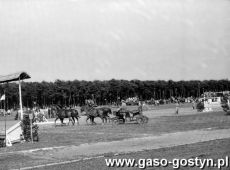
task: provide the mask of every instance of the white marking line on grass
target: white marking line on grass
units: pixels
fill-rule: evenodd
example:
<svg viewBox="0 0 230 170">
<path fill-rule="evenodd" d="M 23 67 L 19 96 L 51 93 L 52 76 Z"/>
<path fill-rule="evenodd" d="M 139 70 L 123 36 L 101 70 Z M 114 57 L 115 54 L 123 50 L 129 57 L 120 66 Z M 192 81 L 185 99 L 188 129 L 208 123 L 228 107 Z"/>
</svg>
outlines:
<svg viewBox="0 0 230 170">
<path fill-rule="evenodd" d="M 59 165 L 63 165 L 72 163 L 76 163 L 81 161 L 85 161 L 95 159 L 103 158 L 106 156 L 104 155 L 98 155 L 100 156 L 88 157 L 79 159 L 68 161 L 58 162 L 54 163 L 44 164 L 34 166 L 24 167 L 17 169 L 10 169 L 13 170 L 27 170 L 37 168 L 41 168 L 51 166 Z M 130 151 L 132 152 L 117 153 L 113 153 L 112 156 L 117 156 L 121 155 L 125 153 L 125 154 L 136 153 L 134 152 Z"/>
<path fill-rule="evenodd" d="M 58 162 L 54 163 L 43 164 L 34 166 L 26 167 L 19 168 L 19 169 L 20 170 L 27 170 L 37 168 L 41 168 L 51 166 L 59 165 L 63 165 L 67 164 L 74 163 L 87 160 L 102 158 L 104 157 L 104 155 L 100 155 L 100 156 L 91 157 L 87 157 L 82 159 L 78 159 L 69 161 Z M 13 170 L 18 170 L 18 169 L 10 169 Z"/>
<path fill-rule="evenodd" d="M 30 153 L 38 151 L 44 151 L 48 150 L 59 149 L 64 148 L 69 146 L 55 146 L 57 147 L 50 147 L 40 148 L 34 149 L 24 150 L 18 151 L 6 152 L 0 153 L 0 155 L 12 154 L 19 153 Z M 68 145 L 70 146 L 72 145 Z"/>
</svg>

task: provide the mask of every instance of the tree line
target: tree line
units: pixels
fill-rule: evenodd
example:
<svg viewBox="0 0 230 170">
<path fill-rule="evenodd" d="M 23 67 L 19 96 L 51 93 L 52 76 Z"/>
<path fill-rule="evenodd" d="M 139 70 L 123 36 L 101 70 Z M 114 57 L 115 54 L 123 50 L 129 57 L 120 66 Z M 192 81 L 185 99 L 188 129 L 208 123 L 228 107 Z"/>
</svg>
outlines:
<svg viewBox="0 0 230 170">
<path fill-rule="evenodd" d="M 201 81 L 197 80 L 185 81 L 172 81 L 174 80 L 165 81 L 161 80 L 157 81 L 124 80 L 120 80 L 110 79 L 112 80 L 101 81 L 97 80 L 93 81 L 88 81 L 80 80 L 69 81 L 57 80 L 53 82 L 22 82 L 22 92 L 23 106 L 30 107 L 36 104 L 42 106 L 47 106 L 52 104 L 71 105 L 84 105 L 86 99 L 92 99 L 99 105 L 115 103 L 123 99 L 126 99 L 130 97 L 137 97 L 141 100 L 160 99 L 168 99 L 172 97 L 184 97 L 182 98 L 191 97 L 200 97 L 203 92 L 210 91 L 216 92 L 230 90 L 230 81 L 226 79 L 220 80 L 209 80 Z M 18 84 L 14 83 L 9 83 L 7 84 L 2 84 L 0 87 L 0 94 L 3 94 L 5 90 L 6 98 L 6 102 L 7 108 L 18 107 L 19 99 Z M 2 103 L 1 106 L 2 109 Z"/>
</svg>

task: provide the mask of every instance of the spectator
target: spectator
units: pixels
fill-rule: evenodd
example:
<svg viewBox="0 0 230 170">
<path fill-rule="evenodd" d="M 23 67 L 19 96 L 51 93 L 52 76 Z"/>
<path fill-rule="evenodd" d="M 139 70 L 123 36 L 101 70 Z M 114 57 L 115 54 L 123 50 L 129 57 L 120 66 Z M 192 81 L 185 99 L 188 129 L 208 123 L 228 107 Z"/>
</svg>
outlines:
<svg viewBox="0 0 230 170">
<path fill-rule="evenodd" d="M 179 114 L 179 107 L 180 105 L 178 101 L 177 100 L 175 106 L 176 104 L 176 112 L 174 113 Z"/>
<path fill-rule="evenodd" d="M 192 105 L 193 111 L 195 108 L 195 104 L 196 106 L 195 100 L 193 100 Z"/>
</svg>

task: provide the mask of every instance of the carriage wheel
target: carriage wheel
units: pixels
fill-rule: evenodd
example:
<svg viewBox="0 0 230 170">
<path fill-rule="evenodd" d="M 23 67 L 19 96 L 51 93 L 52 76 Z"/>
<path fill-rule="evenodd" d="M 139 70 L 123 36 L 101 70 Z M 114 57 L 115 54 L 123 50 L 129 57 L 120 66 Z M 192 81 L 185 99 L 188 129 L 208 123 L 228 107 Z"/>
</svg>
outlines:
<svg viewBox="0 0 230 170">
<path fill-rule="evenodd" d="M 119 120 L 120 119 L 114 118 L 112 121 L 112 123 L 118 125 L 120 123 Z"/>
<path fill-rule="evenodd" d="M 143 124 L 144 123 L 144 119 L 141 117 L 137 117 L 136 120 L 138 124 Z"/>
</svg>

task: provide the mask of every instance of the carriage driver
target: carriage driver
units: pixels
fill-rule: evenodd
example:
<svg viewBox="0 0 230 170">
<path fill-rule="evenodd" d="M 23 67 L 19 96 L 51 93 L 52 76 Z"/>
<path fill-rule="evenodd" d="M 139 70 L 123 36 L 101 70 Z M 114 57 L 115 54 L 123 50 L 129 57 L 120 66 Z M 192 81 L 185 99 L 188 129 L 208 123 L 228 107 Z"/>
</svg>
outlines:
<svg viewBox="0 0 230 170">
<path fill-rule="evenodd" d="M 143 102 L 141 101 L 139 101 L 138 106 L 139 104 L 138 109 L 139 113 L 142 114 L 143 108 Z"/>
<path fill-rule="evenodd" d="M 94 107 L 95 105 L 94 101 L 89 99 L 90 100 L 85 100 L 85 104 L 91 107 Z"/>
</svg>

